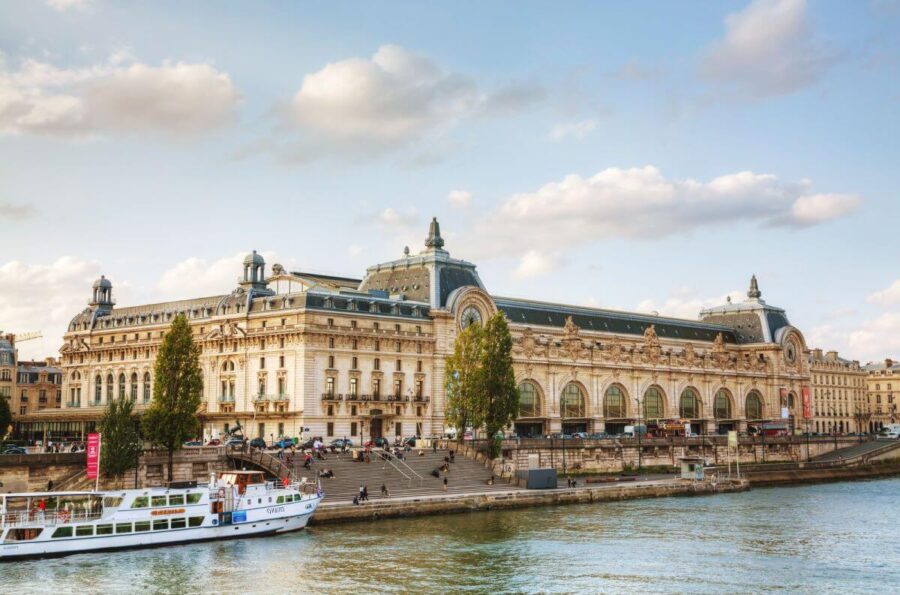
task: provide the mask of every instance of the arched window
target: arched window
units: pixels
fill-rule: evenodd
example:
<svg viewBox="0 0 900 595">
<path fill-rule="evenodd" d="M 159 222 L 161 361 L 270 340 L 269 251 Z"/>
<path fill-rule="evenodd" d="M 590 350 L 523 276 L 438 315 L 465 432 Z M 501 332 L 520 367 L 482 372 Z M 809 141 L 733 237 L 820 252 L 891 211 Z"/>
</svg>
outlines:
<svg viewBox="0 0 900 595">
<path fill-rule="evenodd" d="M 149 372 L 145 372 L 143 379 L 143 400 L 145 403 L 151 401 L 151 376 Z"/>
<path fill-rule="evenodd" d="M 538 391 L 537 387 L 531 381 L 523 381 L 519 387 L 519 417 L 536 417 L 540 415 L 540 405 Z"/>
<path fill-rule="evenodd" d="M 131 374 L 130 391 L 130 397 L 132 401 L 136 401 L 138 397 L 138 376 L 136 372 Z"/>
<path fill-rule="evenodd" d="M 680 399 L 680 405 L 679 409 L 681 418 L 686 419 L 697 419 L 701 417 L 701 409 L 699 399 L 695 391 L 691 388 L 686 388 L 682 393 Z"/>
<path fill-rule="evenodd" d="M 577 384 L 571 383 L 564 388 L 560 402 L 561 418 L 578 418 L 585 417 L 585 403 L 584 396 L 580 388 Z"/>
<path fill-rule="evenodd" d="M 664 407 L 663 398 L 660 389 L 656 387 L 651 387 L 645 392 L 644 399 L 644 419 L 658 419 L 664 417 Z"/>
<path fill-rule="evenodd" d="M 604 417 L 609 418 L 623 418 L 627 415 L 626 400 L 622 388 L 617 385 L 611 385 L 606 391 L 604 399 Z"/>
<path fill-rule="evenodd" d="M 118 381 L 119 383 L 119 388 L 118 395 L 119 399 L 124 399 L 126 392 L 126 385 L 125 387 L 126 382 L 125 375 L 120 373 Z"/>
<path fill-rule="evenodd" d="M 102 399 L 102 377 L 98 374 L 95 379 L 95 402 L 100 403 Z"/>
<path fill-rule="evenodd" d="M 745 415 L 748 420 L 758 420 L 763 418 L 763 403 L 760 394 L 756 391 L 752 391 L 746 396 Z"/>
<path fill-rule="evenodd" d="M 728 419 L 732 417 L 731 412 L 731 402 L 727 391 L 723 389 L 719 389 L 716 394 L 714 405 L 714 417 L 717 419 Z"/>
<path fill-rule="evenodd" d="M 114 396 L 114 380 L 113 375 L 109 374 L 106 380 L 106 397 L 107 401 L 112 401 Z"/>
</svg>

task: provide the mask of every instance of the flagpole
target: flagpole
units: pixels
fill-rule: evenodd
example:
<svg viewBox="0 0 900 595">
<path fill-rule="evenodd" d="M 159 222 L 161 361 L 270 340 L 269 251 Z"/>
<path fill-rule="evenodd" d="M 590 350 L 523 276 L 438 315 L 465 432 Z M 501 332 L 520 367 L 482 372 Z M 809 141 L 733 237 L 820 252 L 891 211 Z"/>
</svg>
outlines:
<svg viewBox="0 0 900 595">
<path fill-rule="evenodd" d="M 98 433 L 97 458 L 97 470 L 95 478 L 95 492 L 99 492 L 100 463 L 100 457 L 102 445 L 102 434 Z"/>
</svg>

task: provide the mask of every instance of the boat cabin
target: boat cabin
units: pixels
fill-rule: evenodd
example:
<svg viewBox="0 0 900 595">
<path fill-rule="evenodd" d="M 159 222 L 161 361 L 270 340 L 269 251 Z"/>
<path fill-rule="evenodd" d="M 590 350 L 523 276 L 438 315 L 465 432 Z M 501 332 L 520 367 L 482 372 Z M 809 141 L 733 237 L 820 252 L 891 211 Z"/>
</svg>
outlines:
<svg viewBox="0 0 900 595">
<path fill-rule="evenodd" d="M 266 482 L 264 473 L 259 471 L 227 471 L 219 474 L 217 485 L 230 485 L 238 487 L 238 492 L 241 496 L 245 494 L 248 486 L 257 485 L 264 485 Z"/>
</svg>

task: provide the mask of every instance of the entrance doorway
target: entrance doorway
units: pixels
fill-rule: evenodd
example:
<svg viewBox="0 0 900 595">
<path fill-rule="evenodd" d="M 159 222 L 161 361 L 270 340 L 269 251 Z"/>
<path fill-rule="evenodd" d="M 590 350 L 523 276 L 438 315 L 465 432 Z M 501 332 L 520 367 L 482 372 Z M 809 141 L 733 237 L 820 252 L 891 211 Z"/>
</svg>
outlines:
<svg viewBox="0 0 900 595">
<path fill-rule="evenodd" d="M 562 434 L 586 433 L 588 424 L 585 422 L 563 422 L 562 425 Z"/>
<path fill-rule="evenodd" d="M 515 431 L 518 437 L 523 438 L 527 438 L 541 436 L 543 433 L 543 424 L 539 422 L 515 422 Z"/>
<path fill-rule="evenodd" d="M 378 438 L 382 438 L 383 436 L 382 424 L 383 420 L 380 418 L 372 418 L 370 425 L 370 439 L 374 440 Z"/>
</svg>

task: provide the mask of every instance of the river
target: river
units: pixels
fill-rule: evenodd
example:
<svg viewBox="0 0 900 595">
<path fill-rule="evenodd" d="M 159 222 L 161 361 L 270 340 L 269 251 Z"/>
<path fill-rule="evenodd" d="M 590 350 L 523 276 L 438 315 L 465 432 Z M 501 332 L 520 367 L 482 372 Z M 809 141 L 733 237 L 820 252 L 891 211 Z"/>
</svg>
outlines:
<svg viewBox="0 0 900 595">
<path fill-rule="evenodd" d="M 400 592 L 441 593 L 530 592 L 741 593 L 779 591 L 806 593 L 840 592 L 845 593 L 897 592 L 900 581 L 900 479 L 760 489 L 744 493 L 690 498 L 674 498 L 490 512 L 315 527 L 300 533 L 274 537 L 0 564 L 0 590 L 4 593 L 225 593 L 327 593 Z"/>
</svg>

